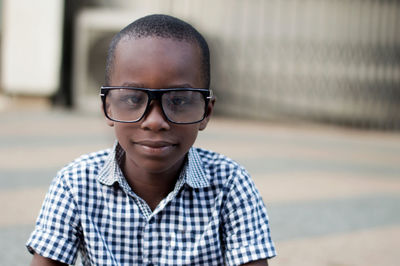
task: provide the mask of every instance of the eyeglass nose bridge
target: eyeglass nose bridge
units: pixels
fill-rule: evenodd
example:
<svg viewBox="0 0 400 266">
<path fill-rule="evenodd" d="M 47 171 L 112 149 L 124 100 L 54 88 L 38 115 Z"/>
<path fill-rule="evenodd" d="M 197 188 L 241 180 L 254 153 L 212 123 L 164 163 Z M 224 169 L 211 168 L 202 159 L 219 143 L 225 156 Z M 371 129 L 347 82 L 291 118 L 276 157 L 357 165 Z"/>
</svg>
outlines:
<svg viewBox="0 0 400 266">
<path fill-rule="evenodd" d="M 166 92 L 164 91 L 158 91 L 146 90 L 145 92 L 147 93 L 148 97 L 148 105 L 150 105 L 151 101 L 156 100 L 161 104 L 161 99 L 162 95 Z"/>
<path fill-rule="evenodd" d="M 147 104 L 147 105 L 142 116 L 139 120 L 141 120 L 148 115 L 149 112 L 151 108 L 151 102 L 155 99 L 158 103 L 160 107 L 162 114 L 165 118 L 167 121 L 171 121 L 166 114 L 163 107 L 161 98 L 162 96 L 166 91 L 162 91 L 156 90 L 158 91 L 149 90 L 145 90 L 146 93 L 148 97 Z"/>
</svg>

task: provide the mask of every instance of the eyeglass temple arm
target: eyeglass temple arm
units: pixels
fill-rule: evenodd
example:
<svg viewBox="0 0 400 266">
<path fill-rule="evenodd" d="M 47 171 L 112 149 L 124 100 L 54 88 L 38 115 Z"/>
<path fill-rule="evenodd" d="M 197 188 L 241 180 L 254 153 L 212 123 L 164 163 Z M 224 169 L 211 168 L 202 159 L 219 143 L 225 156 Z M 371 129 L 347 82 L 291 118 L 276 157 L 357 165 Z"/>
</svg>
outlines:
<svg viewBox="0 0 400 266">
<path fill-rule="evenodd" d="M 212 90 L 208 90 L 210 91 L 210 96 L 207 97 L 207 99 L 213 99 L 214 98 L 214 94 Z"/>
</svg>

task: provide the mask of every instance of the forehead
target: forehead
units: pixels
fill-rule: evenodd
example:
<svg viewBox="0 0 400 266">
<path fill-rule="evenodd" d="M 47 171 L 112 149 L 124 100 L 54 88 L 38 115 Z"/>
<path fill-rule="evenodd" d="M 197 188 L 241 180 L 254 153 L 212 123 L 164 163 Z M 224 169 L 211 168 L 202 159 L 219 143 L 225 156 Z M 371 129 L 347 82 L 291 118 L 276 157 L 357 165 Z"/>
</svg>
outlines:
<svg viewBox="0 0 400 266">
<path fill-rule="evenodd" d="M 144 37 L 142 38 L 123 38 L 118 44 L 115 51 L 113 76 L 112 80 L 124 81 L 128 79 L 138 79 L 145 80 L 140 84 L 148 83 L 148 81 L 157 79 L 166 81 L 171 79 L 176 80 L 184 79 L 188 80 L 192 83 L 199 83 L 201 78 L 201 50 L 195 42 L 165 38 L 155 37 Z M 203 86 L 198 84 L 192 86 Z M 167 84 L 159 84 L 165 86 Z M 113 84 L 116 85 L 123 85 L 121 84 Z"/>
<path fill-rule="evenodd" d="M 125 56 L 130 53 L 135 53 L 136 51 L 136 56 L 141 57 L 149 57 L 149 55 L 157 53 L 161 53 L 166 56 L 176 56 L 180 57 L 184 56 L 188 57 L 189 56 L 194 58 L 197 57 L 201 57 L 201 51 L 197 43 L 193 41 L 173 39 L 174 38 L 154 37 L 150 37 L 132 38 L 127 36 L 121 39 L 116 48 L 116 58 L 119 55 Z"/>
</svg>

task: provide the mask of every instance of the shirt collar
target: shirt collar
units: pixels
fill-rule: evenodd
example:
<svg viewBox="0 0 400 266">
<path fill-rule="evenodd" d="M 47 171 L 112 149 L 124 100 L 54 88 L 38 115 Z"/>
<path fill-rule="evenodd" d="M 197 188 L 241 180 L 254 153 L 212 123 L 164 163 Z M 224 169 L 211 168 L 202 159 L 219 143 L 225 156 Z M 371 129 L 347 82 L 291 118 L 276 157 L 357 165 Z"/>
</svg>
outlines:
<svg viewBox="0 0 400 266">
<path fill-rule="evenodd" d="M 114 184 L 116 182 L 118 182 L 118 173 L 120 172 L 119 165 L 123 157 L 125 152 L 124 151 L 120 146 L 118 142 L 116 141 L 110 153 L 106 159 L 103 167 L 100 171 L 98 177 L 97 177 L 99 182 L 105 185 L 110 186 Z"/>
<path fill-rule="evenodd" d="M 188 164 L 186 170 L 186 183 L 193 188 L 201 188 L 208 187 L 210 184 L 210 180 L 206 174 L 205 171 L 201 158 L 196 149 L 192 147 L 189 151 L 188 156 Z"/>
<path fill-rule="evenodd" d="M 210 181 L 206 174 L 201 158 L 196 149 L 192 147 L 188 153 L 188 158 L 185 165 L 182 169 L 183 173 L 179 174 L 184 176 L 184 182 L 193 188 L 202 188 L 210 186 Z M 119 166 L 122 160 L 125 153 L 124 151 L 116 140 L 112 150 L 107 158 L 103 167 L 100 171 L 98 177 L 98 181 L 103 184 L 109 186 L 113 185 L 115 182 L 119 182 L 122 172 Z"/>
</svg>

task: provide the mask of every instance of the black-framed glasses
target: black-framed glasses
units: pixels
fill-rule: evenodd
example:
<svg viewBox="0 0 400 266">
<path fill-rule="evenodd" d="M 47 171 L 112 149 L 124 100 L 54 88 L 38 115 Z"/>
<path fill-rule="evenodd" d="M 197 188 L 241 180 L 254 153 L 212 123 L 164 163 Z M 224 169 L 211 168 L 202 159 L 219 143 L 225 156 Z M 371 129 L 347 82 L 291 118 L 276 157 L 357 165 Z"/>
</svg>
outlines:
<svg viewBox="0 0 400 266">
<path fill-rule="evenodd" d="M 208 89 L 198 88 L 177 88 L 155 89 L 146 88 L 126 87 L 102 86 L 100 95 L 102 100 L 104 112 L 107 118 L 113 121 L 125 123 L 134 123 L 139 121 L 145 116 L 149 109 L 150 104 L 152 100 L 157 100 L 160 104 L 164 115 L 168 121 L 177 124 L 191 124 L 201 122 L 207 115 L 207 109 L 209 102 L 213 97 L 212 91 Z"/>
</svg>

